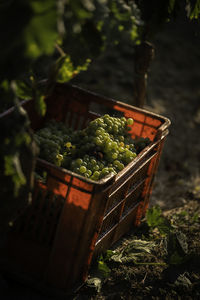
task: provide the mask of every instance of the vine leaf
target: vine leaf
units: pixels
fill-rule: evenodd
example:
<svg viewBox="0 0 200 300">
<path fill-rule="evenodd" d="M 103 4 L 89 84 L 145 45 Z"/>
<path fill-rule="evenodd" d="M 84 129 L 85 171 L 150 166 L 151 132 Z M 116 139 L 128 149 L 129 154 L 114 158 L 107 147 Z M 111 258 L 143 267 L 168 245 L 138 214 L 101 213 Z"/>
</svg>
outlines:
<svg viewBox="0 0 200 300">
<path fill-rule="evenodd" d="M 31 99 L 33 95 L 33 91 L 31 86 L 29 85 L 24 81 L 20 80 L 16 80 L 15 83 L 15 91 L 18 98 L 28 100 L 26 99 Z"/>
<path fill-rule="evenodd" d="M 33 13 L 33 15 L 24 31 L 24 36 L 26 44 L 26 53 L 27 57 L 36 58 L 43 54 L 50 55 L 53 53 L 55 43 L 58 37 L 57 28 L 57 21 L 56 4 L 54 0 L 42 1 L 35 0 L 37 1 L 31 1 L 31 6 Z"/>
<path fill-rule="evenodd" d="M 14 155 L 7 155 L 4 157 L 5 165 L 5 175 L 7 176 L 11 176 L 14 184 L 14 195 L 17 196 L 19 191 L 20 187 L 26 184 L 26 179 L 21 168 L 20 160 L 19 157 L 19 153 L 16 152 Z"/>
<path fill-rule="evenodd" d="M 156 205 L 151 208 L 148 209 L 146 214 L 146 218 L 148 226 L 153 229 L 156 228 L 158 228 L 159 232 L 164 235 L 169 234 L 172 229 L 172 228 L 168 220 L 162 216 L 162 212 L 160 207 Z"/>
<path fill-rule="evenodd" d="M 185 234 L 181 232 L 173 232 L 169 234 L 165 242 L 166 242 L 167 260 L 167 262 L 171 265 L 178 265 L 184 263 L 188 256 L 188 246 Z"/>
<path fill-rule="evenodd" d="M 111 261 L 123 263 L 136 262 L 141 258 L 151 253 L 152 249 L 155 247 L 155 243 L 151 241 L 147 241 L 138 239 L 139 240 L 134 240 L 129 243 L 122 251 L 117 252 L 113 251 L 113 255 L 110 258 Z"/>
</svg>

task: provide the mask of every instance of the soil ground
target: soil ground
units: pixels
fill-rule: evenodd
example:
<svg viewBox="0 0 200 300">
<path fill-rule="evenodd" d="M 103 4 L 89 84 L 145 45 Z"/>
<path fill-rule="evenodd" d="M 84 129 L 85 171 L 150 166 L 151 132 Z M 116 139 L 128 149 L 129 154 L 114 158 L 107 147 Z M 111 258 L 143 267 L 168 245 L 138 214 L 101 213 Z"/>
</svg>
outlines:
<svg viewBox="0 0 200 300">
<path fill-rule="evenodd" d="M 105 260 L 105 264 L 110 269 L 108 277 L 100 275 L 100 283 L 92 286 L 88 282 L 72 299 L 189 299 L 193 300 L 200 299 L 200 141 L 199 137 L 200 129 L 200 24 L 196 25 L 181 18 L 174 23 L 169 23 L 153 41 L 156 51 L 156 55 L 149 72 L 148 80 L 147 99 L 145 108 L 165 116 L 171 120 L 170 132 L 166 140 L 155 182 L 150 202 L 150 207 L 157 205 L 162 209 L 165 218 L 173 229 L 170 234 L 162 235 L 156 227 L 148 227 L 146 220 L 142 221 L 141 227 L 127 234 L 113 249 L 120 253 L 135 240 L 141 240 L 155 243 L 150 252 L 140 257 L 138 264 L 133 261 L 125 262 L 120 262 Z M 111 51 L 97 60 L 87 73 L 77 78 L 74 83 L 118 100 L 132 103 L 133 64 L 132 49 L 129 44 L 124 44 L 122 51 Z M 2 280 L 1 287 L 2 294 L 1 299 L 21 299 L 44 300 L 49 298 L 6 278 Z M 178 248 L 167 247 L 166 240 L 174 237 Z M 173 255 L 174 260 L 170 260 L 170 250 Z M 94 278 L 91 269 L 90 279 Z M 98 287 L 101 282 L 101 288 L 98 292 Z"/>
</svg>

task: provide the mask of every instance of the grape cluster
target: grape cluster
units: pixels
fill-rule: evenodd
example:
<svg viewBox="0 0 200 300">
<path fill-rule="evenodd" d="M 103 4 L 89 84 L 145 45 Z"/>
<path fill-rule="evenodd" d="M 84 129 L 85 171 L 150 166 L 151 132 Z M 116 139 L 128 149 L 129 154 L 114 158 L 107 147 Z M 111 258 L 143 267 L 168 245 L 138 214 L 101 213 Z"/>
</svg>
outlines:
<svg viewBox="0 0 200 300">
<path fill-rule="evenodd" d="M 133 123 L 133 119 L 131 118 L 126 119 L 125 117 L 112 117 L 107 114 L 90 122 L 85 129 L 74 131 L 68 128 L 62 123 L 54 121 L 47 122 L 46 126 L 35 133 L 35 137 L 40 149 L 40 157 L 54 164 L 68 169 L 85 177 L 96 181 L 106 176 L 111 173 L 116 174 L 120 171 L 130 162 L 135 158 L 137 154 L 134 142 L 129 133 L 130 127 Z"/>
<path fill-rule="evenodd" d="M 64 144 L 66 140 L 69 140 L 72 132 L 71 130 L 65 127 L 63 123 L 52 120 L 52 121 L 48 122 L 45 127 L 37 131 L 34 136 L 35 136 L 36 143 L 37 143 L 40 149 L 40 158 L 42 158 L 58 166 L 60 166 L 63 159 L 63 155 L 61 154 L 65 151 L 65 147 Z"/>
</svg>

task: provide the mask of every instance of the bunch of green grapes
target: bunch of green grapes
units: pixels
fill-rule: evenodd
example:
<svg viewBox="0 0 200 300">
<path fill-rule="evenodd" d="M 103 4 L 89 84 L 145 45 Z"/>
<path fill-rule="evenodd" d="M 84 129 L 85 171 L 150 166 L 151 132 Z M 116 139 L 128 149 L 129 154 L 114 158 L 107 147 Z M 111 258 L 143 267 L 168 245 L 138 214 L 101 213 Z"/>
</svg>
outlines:
<svg viewBox="0 0 200 300">
<path fill-rule="evenodd" d="M 46 124 L 46 126 L 35 133 L 35 139 L 40 149 L 40 158 L 44 159 L 58 166 L 60 166 L 63 158 L 62 151 L 63 153 L 65 140 L 69 140 L 71 135 L 71 130 L 66 128 L 63 123 L 57 122 L 53 120 Z"/>
<path fill-rule="evenodd" d="M 40 148 L 40 157 L 52 163 L 70 170 L 85 177 L 96 181 L 110 174 L 116 174 L 120 171 L 137 156 L 136 150 L 134 142 L 129 133 L 130 127 L 133 123 L 133 119 L 131 118 L 126 119 L 125 117 L 112 117 L 107 114 L 90 122 L 85 129 L 74 131 L 68 128 L 62 123 L 54 121 L 50 121 L 46 126 L 35 133 L 35 136 Z"/>
</svg>

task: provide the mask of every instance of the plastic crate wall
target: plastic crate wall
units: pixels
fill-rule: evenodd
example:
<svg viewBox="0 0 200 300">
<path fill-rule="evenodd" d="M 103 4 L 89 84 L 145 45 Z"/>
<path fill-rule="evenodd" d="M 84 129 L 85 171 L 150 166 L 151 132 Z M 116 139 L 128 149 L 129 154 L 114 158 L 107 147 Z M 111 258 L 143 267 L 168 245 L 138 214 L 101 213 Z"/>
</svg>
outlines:
<svg viewBox="0 0 200 300">
<path fill-rule="evenodd" d="M 38 158 L 37 171 L 41 173 L 45 171 L 47 175 L 45 182 L 37 181 L 35 185 L 32 204 L 23 215 L 19 217 L 10 234 L 5 248 L 1 254 L 3 268 L 30 282 L 35 287 L 64 293 L 72 289 L 86 279 L 92 257 L 107 249 L 133 226 L 138 226 L 148 206 L 153 181 L 158 165 L 164 141 L 167 134 L 170 121 L 166 118 L 152 113 L 87 91 L 74 86 L 59 84 L 50 97 L 46 99 L 47 113 L 43 119 L 35 112 L 32 100 L 26 101 L 23 105 L 28 112 L 33 130 L 40 129 L 49 118 L 64 122 L 67 126 L 77 129 L 83 128 L 93 119 L 106 112 L 112 115 L 130 117 L 134 118 L 134 124 L 130 132 L 133 138 L 140 137 L 148 137 L 152 143 L 142 151 L 137 157 L 115 176 L 109 176 L 97 182 L 92 181 L 62 168 L 53 165 Z"/>
</svg>

